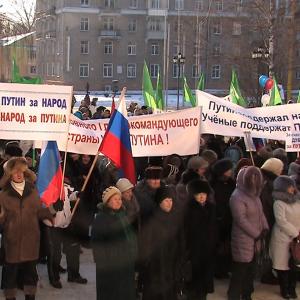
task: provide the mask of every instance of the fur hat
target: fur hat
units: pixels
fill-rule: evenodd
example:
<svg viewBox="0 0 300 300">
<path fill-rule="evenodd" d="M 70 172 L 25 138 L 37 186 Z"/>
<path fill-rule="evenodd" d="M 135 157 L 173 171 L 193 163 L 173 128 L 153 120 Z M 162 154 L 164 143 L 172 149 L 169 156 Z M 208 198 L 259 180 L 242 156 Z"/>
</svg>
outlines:
<svg viewBox="0 0 300 300">
<path fill-rule="evenodd" d="M 145 173 L 145 178 L 148 179 L 161 179 L 163 174 L 163 170 L 162 167 L 155 166 L 151 166 L 151 167 L 146 168 Z"/>
<path fill-rule="evenodd" d="M 186 171 L 182 173 L 181 178 L 181 183 L 185 185 L 186 185 L 193 180 L 198 179 L 199 179 L 199 174 L 198 174 L 195 172 L 191 170 L 186 170 Z"/>
<path fill-rule="evenodd" d="M 160 204 L 164 199 L 169 198 L 173 199 L 174 194 L 173 194 L 171 189 L 167 186 L 161 186 L 161 187 L 157 189 L 155 196 L 155 202 L 158 204 Z"/>
<path fill-rule="evenodd" d="M 282 148 L 278 148 L 273 151 L 273 155 L 275 158 L 279 158 L 283 156 L 287 157 L 285 156 L 287 156 L 287 152 Z"/>
<path fill-rule="evenodd" d="M 11 157 L 21 157 L 23 153 L 22 152 L 21 148 L 18 146 L 12 144 L 8 144 L 5 148 L 4 153 L 5 151 L 5 154 L 10 156 Z"/>
<path fill-rule="evenodd" d="M 119 189 L 114 186 L 109 186 L 111 187 L 106 188 L 103 193 L 102 196 L 102 200 L 103 204 L 106 204 L 112 196 L 116 194 L 120 195 L 121 198 L 121 193 Z"/>
<path fill-rule="evenodd" d="M 213 173 L 218 177 L 222 176 L 226 171 L 234 169 L 233 168 L 233 164 L 230 159 L 221 159 L 214 164 L 212 168 Z"/>
<path fill-rule="evenodd" d="M 218 158 L 218 156 L 216 152 L 212 150 L 208 149 L 206 150 L 205 150 L 201 153 L 201 157 L 202 157 L 210 164 L 212 164 L 216 162 Z"/>
<path fill-rule="evenodd" d="M 285 192 L 286 192 L 288 187 L 292 186 L 296 188 L 296 186 L 295 181 L 288 176 L 282 175 L 276 178 L 273 183 L 273 187 L 274 191 Z"/>
<path fill-rule="evenodd" d="M 128 190 L 133 188 L 135 186 L 126 178 L 121 178 L 117 181 L 116 186 L 119 190 L 122 193 Z"/>
<path fill-rule="evenodd" d="M 210 192 L 210 187 L 208 183 L 208 182 L 198 179 L 194 180 L 192 180 L 192 181 L 188 183 L 187 188 L 188 193 L 192 196 L 201 193 L 206 193 L 208 196 Z"/>
<path fill-rule="evenodd" d="M 188 169 L 196 171 L 201 168 L 206 168 L 210 165 L 209 164 L 203 157 L 198 156 L 194 156 L 189 159 L 187 166 Z"/>
<path fill-rule="evenodd" d="M 269 159 L 265 161 L 261 168 L 262 169 L 266 171 L 272 172 L 274 174 L 278 176 L 280 176 L 284 167 L 284 165 L 282 161 L 280 159 L 276 158 L 269 158 Z"/>
<path fill-rule="evenodd" d="M 292 162 L 289 166 L 288 172 L 288 176 L 299 175 L 300 175 L 300 165 L 298 163 L 294 162 Z"/>
<path fill-rule="evenodd" d="M 16 172 L 16 171 L 20 171 L 24 173 L 25 180 L 33 184 L 36 180 L 36 176 L 34 172 L 29 169 L 27 163 L 26 159 L 23 157 L 12 157 L 5 163 L 3 167 L 4 169 L 4 174 L 0 182 L 0 187 L 3 188 L 11 179 L 12 174 Z"/>
</svg>

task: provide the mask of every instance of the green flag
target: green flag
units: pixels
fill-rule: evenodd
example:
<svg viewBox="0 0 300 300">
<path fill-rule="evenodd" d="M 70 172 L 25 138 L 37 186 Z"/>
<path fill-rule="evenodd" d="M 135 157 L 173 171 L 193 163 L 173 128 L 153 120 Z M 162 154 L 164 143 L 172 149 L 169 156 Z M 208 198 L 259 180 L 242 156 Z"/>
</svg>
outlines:
<svg viewBox="0 0 300 300">
<path fill-rule="evenodd" d="M 186 77 L 184 75 L 183 79 L 184 83 L 183 81 L 184 89 L 184 101 L 187 102 L 191 103 L 191 104 L 194 108 L 196 105 L 196 101 L 195 97 L 192 92 L 188 85 Z"/>
<path fill-rule="evenodd" d="M 201 73 L 197 86 L 197 90 L 199 90 L 204 91 L 205 89 L 205 77 L 203 73 L 201 71 Z"/>
<path fill-rule="evenodd" d="M 11 82 L 14 83 L 31 84 L 40 84 L 42 83 L 42 79 L 39 77 L 22 77 L 19 72 L 19 67 L 17 66 L 15 58 L 14 57 L 12 64 L 12 78 Z"/>
<path fill-rule="evenodd" d="M 156 89 L 156 94 L 155 92 L 156 100 L 156 104 L 158 109 L 163 110 L 164 108 L 164 103 L 163 90 L 163 86 L 162 79 L 160 75 L 160 72 L 158 72 L 157 82 Z"/>
<path fill-rule="evenodd" d="M 238 79 L 235 71 L 233 69 L 232 71 L 232 76 L 230 88 L 230 92 L 231 102 L 232 102 L 241 106 L 246 107 L 247 107 L 247 104 L 244 98 L 242 97 L 238 82 Z"/>
<path fill-rule="evenodd" d="M 298 100 L 297 98 L 297 103 L 300 103 L 300 91 L 299 89 Z"/>
<path fill-rule="evenodd" d="M 269 106 L 280 105 L 282 104 L 282 101 L 278 86 L 275 77 L 274 78 L 274 85 L 271 91 L 270 102 L 269 101 Z"/>
<path fill-rule="evenodd" d="M 155 95 L 152 84 L 148 68 L 146 63 L 144 60 L 143 75 L 143 85 L 142 90 L 143 88 L 143 93 L 144 101 L 145 105 L 154 109 L 157 108 L 156 102 L 155 99 Z"/>
</svg>

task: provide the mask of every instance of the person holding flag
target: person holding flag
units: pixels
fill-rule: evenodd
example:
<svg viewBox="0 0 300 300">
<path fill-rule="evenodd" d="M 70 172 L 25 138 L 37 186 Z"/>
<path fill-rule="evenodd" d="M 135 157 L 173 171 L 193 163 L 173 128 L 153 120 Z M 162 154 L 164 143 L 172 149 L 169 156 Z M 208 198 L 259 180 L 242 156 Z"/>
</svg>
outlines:
<svg viewBox="0 0 300 300">
<path fill-rule="evenodd" d="M 51 221 L 56 213 L 62 209 L 62 200 L 54 201 L 48 208 L 43 207 L 39 196 L 34 184 L 36 176 L 28 167 L 26 159 L 22 157 L 13 157 L 4 165 L 4 176 L 3 180 L 4 186 L 0 194 L 0 223 L 3 228 L 3 242 L 5 254 L 5 259 L 3 267 L 3 286 L 6 299 L 12 300 L 16 299 L 18 275 L 22 274 L 25 297 L 26 300 L 34 300 L 35 296 L 38 278 L 36 265 L 39 255 L 40 235 L 39 220 L 47 219 Z"/>
</svg>

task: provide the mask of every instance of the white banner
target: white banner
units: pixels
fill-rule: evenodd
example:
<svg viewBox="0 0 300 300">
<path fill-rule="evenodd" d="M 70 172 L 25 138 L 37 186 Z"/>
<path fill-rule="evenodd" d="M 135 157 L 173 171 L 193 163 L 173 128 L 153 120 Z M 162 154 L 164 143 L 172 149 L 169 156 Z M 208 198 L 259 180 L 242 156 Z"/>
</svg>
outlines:
<svg viewBox="0 0 300 300">
<path fill-rule="evenodd" d="M 176 112 L 165 113 L 132 117 L 129 118 L 131 142 L 133 154 L 134 157 L 153 156 L 164 156 L 172 154 L 187 155 L 198 154 L 200 146 L 200 123 L 201 107 L 197 107 Z M 95 155 L 96 154 L 108 125 L 109 119 L 104 119 L 83 121 L 71 114 L 68 147 L 68 152 L 83 154 Z M 66 143 L 62 140 L 58 142 L 59 150 L 65 151 Z M 41 146 L 37 142 L 36 147 Z"/>
<path fill-rule="evenodd" d="M 32 140 L 66 140 L 69 124 L 73 87 L 69 86 L 36 85 L 32 84 L 22 84 L 0 83 L 0 139 Z"/>
<path fill-rule="evenodd" d="M 262 138 L 286 141 L 286 150 L 292 152 L 299 151 L 300 147 L 300 104 L 292 104 L 276 106 L 255 108 L 247 109 L 225 100 L 206 93 L 201 91 L 196 91 L 197 97 L 198 105 L 202 107 L 202 133 L 216 134 L 226 136 L 244 136 L 245 131 L 251 132 L 251 137 Z"/>
</svg>

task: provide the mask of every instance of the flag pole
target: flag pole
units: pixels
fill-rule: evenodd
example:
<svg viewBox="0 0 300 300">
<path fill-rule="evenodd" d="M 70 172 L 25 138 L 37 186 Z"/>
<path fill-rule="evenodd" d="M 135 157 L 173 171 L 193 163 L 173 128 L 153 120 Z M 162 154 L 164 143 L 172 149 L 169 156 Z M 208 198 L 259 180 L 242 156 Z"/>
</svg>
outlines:
<svg viewBox="0 0 300 300">
<path fill-rule="evenodd" d="M 62 178 L 60 194 L 60 199 L 61 199 L 63 194 L 64 188 L 64 179 L 66 167 L 67 154 L 68 148 L 69 140 L 68 136 L 70 128 L 70 124 L 71 110 L 69 113 L 69 121 L 67 133 L 67 138 L 65 150 L 64 159 L 63 169 L 62 174 Z M 72 88 L 72 96 L 73 94 L 73 86 Z M 71 100 L 72 102 L 72 97 Z M 72 107 L 72 105 L 70 106 Z M 72 108 L 70 109 L 72 110 Z"/>
<path fill-rule="evenodd" d="M 101 153 L 99 149 L 100 149 L 100 146 L 95 156 L 92 164 L 87 175 L 83 185 L 80 191 L 81 193 L 84 192 L 91 175 L 94 168 L 98 159 L 98 157 L 100 154 Z M 77 198 L 76 202 L 72 211 L 71 217 L 71 221 L 77 209 L 80 202 L 80 198 L 81 197 Z M 126 87 L 125 86 L 122 90 L 119 100 L 119 104 L 122 98 L 125 97 L 126 89 Z"/>
</svg>

